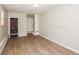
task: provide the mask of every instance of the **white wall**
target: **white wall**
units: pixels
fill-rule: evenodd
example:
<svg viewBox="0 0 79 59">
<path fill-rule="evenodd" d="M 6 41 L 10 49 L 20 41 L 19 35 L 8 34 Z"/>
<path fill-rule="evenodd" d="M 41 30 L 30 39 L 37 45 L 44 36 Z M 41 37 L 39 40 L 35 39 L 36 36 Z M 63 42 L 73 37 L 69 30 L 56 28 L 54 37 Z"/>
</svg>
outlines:
<svg viewBox="0 0 79 59">
<path fill-rule="evenodd" d="M 5 8 L 1 5 L 0 4 L 0 55 L 8 39 L 8 23 L 7 12 Z M 1 16 L 2 13 L 1 12 L 3 12 L 3 16 Z M 1 18 L 2 17 L 4 18 Z M 1 21 L 1 20 L 2 20 L 3 21 Z M 1 23 L 2 22 L 2 25 Z"/>
<path fill-rule="evenodd" d="M 36 13 L 35 15 L 35 31 L 38 32 L 39 28 L 38 29 L 39 23 L 38 24 L 39 21 L 39 17 Z"/>
<path fill-rule="evenodd" d="M 54 9 L 49 12 L 42 14 L 40 14 L 40 23 L 39 21 L 40 25 L 39 29 L 40 28 L 39 30 L 40 34 L 41 34 L 51 39 L 59 42 L 69 47 L 79 51 L 79 46 L 78 48 L 79 44 L 79 5 L 60 5 L 54 8 Z"/>
<path fill-rule="evenodd" d="M 16 18 L 18 18 L 18 35 L 21 36 L 26 36 L 27 34 L 27 20 L 26 13 L 22 13 L 14 12 L 8 12 L 8 22 L 9 20 L 8 25 L 8 32 L 10 35 L 10 19 L 11 17 Z"/>
</svg>

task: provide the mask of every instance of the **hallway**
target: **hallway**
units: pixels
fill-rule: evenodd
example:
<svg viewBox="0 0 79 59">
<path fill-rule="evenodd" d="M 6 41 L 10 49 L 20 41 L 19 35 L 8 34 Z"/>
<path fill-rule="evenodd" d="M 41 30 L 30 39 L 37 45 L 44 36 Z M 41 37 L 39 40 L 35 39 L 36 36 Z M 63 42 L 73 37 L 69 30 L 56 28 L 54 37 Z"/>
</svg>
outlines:
<svg viewBox="0 0 79 59">
<path fill-rule="evenodd" d="M 0 23 L 0 54 L 5 55 L 76 55 L 76 53 L 79 54 L 79 46 L 78 48 L 79 42 L 79 5 L 67 5 L 61 4 L 63 5 L 52 4 L 48 5 L 50 4 L 37 4 L 38 7 L 35 7 L 35 4 L 31 5 L 33 4 L 2 4 L 4 5 L 0 5 L 0 15 L 1 13 L 0 18 L 1 16 Z M 18 38 L 12 38 L 9 37 L 12 37 L 13 36 L 18 36 Z M 27 34 L 27 33 L 33 33 L 28 35 Z M 29 18 L 28 20 L 28 16 L 30 16 Z M 10 39 L 8 41 L 8 38 L 10 38 Z"/>
<path fill-rule="evenodd" d="M 4 49 L 3 50 L 2 55 L 52 55 L 50 54 L 55 55 L 73 55 L 73 54 L 77 55 L 77 54 L 66 49 L 62 47 L 61 47 L 53 42 L 51 42 L 48 40 L 40 36 L 33 36 L 32 34 L 28 34 L 28 36 L 26 37 L 13 38 L 9 39 Z"/>
</svg>

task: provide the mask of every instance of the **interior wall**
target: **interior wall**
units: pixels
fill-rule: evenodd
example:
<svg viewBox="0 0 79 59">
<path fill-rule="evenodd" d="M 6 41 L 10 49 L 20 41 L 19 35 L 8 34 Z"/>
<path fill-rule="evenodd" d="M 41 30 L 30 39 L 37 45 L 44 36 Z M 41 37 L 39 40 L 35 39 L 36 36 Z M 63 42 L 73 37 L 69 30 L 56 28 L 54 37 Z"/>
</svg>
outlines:
<svg viewBox="0 0 79 59">
<path fill-rule="evenodd" d="M 49 40 L 54 40 L 61 43 L 62 44 L 74 49 L 79 51 L 79 46 L 78 48 L 79 42 L 79 5 L 75 4 L 77 5 L 59 5 L 55 7 L 55 8 L 48 12 L 43 14 L 40 14 L 40 19 L 39 24 L 40 24 L 39 28 L 41 28 L 39 30 L 40 34 L 41 34 L 49 38 L 51 39 Z"/>
<path fill-rule="evenodd" d="M 35 32 L 38 32 L 39 30 L 39 26 L 38 28 L 39 24 L 39 17 L 36 13 L 35 16 Z"/>
<path fill-rule="evenodd" d="M 8 12 L 8 33 L 10 36 L 10 18 L 18 18 L 18 36 L 27 36 L 27 18 L 26 13 L 22 13 L 14 12 Z"/>
<path fill-rule="evenodd" d="M 6 9 L 2 5 L 0 5 L 0 54 L 1 54 L 3 48 L 3 49 L 8 39 L 8 18 L 7 18 L 7 12 Z M 3 16 L 1 16 L 1 12 L 3 12 Z M 4 22 L 1 24 L 2 21 Z M 1 20 L 3 20 L 1 21 Z M 2 17 L 3 17 L 3 18 Z"/>
</svg>

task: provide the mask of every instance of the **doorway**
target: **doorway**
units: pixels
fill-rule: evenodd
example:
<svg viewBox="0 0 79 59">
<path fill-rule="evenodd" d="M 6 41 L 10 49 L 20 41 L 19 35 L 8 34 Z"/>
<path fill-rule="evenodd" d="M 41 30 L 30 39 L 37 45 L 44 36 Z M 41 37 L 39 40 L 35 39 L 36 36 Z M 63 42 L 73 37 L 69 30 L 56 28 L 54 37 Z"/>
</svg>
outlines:
<svg viewBox="0 0 79 59">
<path fill-rule="evenodd" d="M 10 37 L 17 37 L 18 35 L 18 18 L 10 18 Z"/>
<path fill-rule="evenodd" d="M 27 15 L 27 33 L 33 33 L 34 31 L 34 15 Z"/>
</svg>

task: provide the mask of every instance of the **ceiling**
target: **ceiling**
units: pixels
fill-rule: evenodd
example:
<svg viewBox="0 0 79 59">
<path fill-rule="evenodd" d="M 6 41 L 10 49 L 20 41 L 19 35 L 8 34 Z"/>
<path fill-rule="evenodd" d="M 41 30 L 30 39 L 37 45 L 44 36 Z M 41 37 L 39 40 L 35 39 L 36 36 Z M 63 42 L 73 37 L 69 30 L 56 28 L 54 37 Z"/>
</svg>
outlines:
<svg viewBox="0 0 79 59">
<path fill-rule="evenodd" d="M 4 7 L 9 11 L 17 12 L 21 12 L 31 14 L 43 13 L 48 11 L 55 7 L 57 5 L 53 4 L 39 4 L 38 7 L 34 7 L 34 4 L 4 4 Z"/>
</svg>

